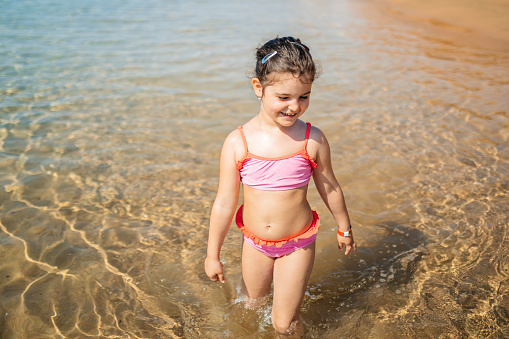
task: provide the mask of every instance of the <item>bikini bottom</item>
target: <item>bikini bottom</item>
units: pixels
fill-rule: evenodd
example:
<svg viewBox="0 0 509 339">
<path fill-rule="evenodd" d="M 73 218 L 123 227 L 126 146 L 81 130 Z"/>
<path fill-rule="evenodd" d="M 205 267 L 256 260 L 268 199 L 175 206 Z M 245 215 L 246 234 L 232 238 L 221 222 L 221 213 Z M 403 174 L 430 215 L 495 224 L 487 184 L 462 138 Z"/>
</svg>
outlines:
<svg viewBox="0 0 509 339">
<path fill-rule="evenodd" d="M 278 240 L 266 240 L 259 238 L 248 230 L 243 222 L 242 211 L 243 206 L 241 206 L 237 212 L 236 219 L 236 223 L 240 230 L 243 232 L 246 243 L 253 247 L 268 257 L 277 258 L 291 253 L 297 250 L 308 246 L 313 243 L 316 239 L 320 223 L 319 217 L 316 211 L 312 211 L 313 215 L 313 219 L 310 226 L 301 233 Z"/>
</svg>

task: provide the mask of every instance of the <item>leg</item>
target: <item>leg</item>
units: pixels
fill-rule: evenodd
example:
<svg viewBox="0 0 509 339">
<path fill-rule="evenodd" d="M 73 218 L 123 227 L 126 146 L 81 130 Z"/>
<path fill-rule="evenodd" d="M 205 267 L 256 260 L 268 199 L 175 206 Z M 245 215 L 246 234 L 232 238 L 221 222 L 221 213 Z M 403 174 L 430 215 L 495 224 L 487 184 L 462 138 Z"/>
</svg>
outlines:
<svg viewBox="0 0 509 339">
<path fill-rule="evenodd" d="M 315 244 L 314 242 L 308 246 L 283 257 L 276 259 L 274 266 L 274 287 L 272 317 L 273 326 L 279 333 L 289 333 L 297 331 L 302 328 L 299 317 L 300 309 L 306 288 L 313 266 L 315 254 Z"/>
<path fill-rule="evenodd" d="M 243 287 L 243 291 L 250 300 L 247 306 L 256 306 L 256 300 L 251 300 L 252 299 L 257 299 L 269 295 L 273 278 L 274 263 L 275 259 L 268 257 L 257 250 L 243 240 L 242 255 L 242 267 Z"/>
</svg>

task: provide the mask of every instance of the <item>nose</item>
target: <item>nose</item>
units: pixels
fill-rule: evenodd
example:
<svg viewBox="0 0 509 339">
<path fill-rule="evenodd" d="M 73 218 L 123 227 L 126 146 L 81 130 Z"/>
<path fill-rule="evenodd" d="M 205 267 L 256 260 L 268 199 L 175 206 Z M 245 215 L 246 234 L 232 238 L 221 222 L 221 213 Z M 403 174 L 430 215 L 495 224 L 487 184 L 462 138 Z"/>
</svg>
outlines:
<svg viewBox="0 0 509 339">
<path fill-rule="evenodd" d="M 293 112 L 298 112 L 300 107 L 298 100 L 292 100 L 288 105 L 288 109 Z"/>
</svg>

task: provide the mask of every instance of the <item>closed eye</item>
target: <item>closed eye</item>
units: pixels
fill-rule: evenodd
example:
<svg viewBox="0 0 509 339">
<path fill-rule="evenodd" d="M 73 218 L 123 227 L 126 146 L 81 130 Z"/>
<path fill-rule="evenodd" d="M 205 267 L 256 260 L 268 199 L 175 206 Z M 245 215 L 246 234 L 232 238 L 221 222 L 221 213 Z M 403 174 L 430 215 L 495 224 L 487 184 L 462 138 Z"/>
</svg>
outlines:
<svg viewBox="0 0 509 339">
<path fill-rule="evenodd" d="M 300 97 L 299 98 L 299 99 L 304 100 L 310 99 L 309 98 L 309 96 L 302 96 Z M 288 100 L 291 98 L 287 97 L 280 97 L 282 96 L 278 97 L 281 100 Z"/>
</svg>

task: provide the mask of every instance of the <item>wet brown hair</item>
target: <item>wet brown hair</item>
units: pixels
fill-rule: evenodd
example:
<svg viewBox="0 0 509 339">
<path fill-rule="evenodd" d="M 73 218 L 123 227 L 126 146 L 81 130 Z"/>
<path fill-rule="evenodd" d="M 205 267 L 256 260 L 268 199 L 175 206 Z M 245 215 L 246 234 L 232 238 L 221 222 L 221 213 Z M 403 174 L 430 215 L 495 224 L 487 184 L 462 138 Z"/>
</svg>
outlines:
<svg viewBox="0 0 509 339">
<path fill-rule="evenodd" d="M 317 68 L 314 62 L 307 46 L 303 44 L 300 40 L 292 37 L 278 37 L 267 42 L 256 50 L 256 64 L 254 77 L 258 78 L 263 87 L 270 85 L 274 81 L 267 76 L 272 73 L 292 73 L 295 77 L 299 77 L 303 82 L 313 82 L 317 75 Z M 269 54 L 276 52 L 273 56 Z"/>
</svg>

